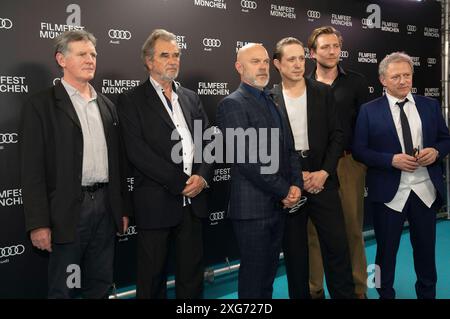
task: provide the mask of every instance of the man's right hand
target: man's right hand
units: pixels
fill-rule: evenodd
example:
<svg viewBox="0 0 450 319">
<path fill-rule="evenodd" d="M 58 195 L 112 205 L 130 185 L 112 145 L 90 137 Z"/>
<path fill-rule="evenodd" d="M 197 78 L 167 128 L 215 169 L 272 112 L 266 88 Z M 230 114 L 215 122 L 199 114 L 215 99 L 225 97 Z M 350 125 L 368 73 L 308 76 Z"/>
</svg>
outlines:
<svg viewBox="0 0 450 319">
<path fill-rule="evenodd" d="M 287 196 L 282 201 L 284 208 L 290 208 L 294 206 L 300 199 L 301 195 L 301 190 L 299 187 L 292 185 L 289 190 L 289 192 Z"/>
<path fill-rule="evenodd" d="M 33 245 L 37 248 L 42 250 L 46 250 L 50 252 L 52 251 L 51 246 L 51 232 L 50 228 L 46 227 L 42 228 L 39 228 L 35 229 L 30 232 L 30 237 Z"/>
<path fill-rule="evenodd" d="M 419 163 L 417 161 L 415 157 L 406 154 L 400 153 L 402 154 L 395 154 L 393 157 L 392 162 L 392 166 L 403 171 L 409 172 L 413 172 L 419 167 Z"/>
</svg>

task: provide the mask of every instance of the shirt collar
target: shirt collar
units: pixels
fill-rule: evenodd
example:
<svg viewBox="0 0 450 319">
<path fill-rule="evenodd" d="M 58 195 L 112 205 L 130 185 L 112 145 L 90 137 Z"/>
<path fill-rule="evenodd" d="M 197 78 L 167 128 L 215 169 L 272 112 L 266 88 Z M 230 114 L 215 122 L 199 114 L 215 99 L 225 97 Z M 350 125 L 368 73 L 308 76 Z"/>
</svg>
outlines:
<svg viewBox="0 0 450 319">
<path fill-rule="evenodd" d="M 342 68 L 340 64 L 337 65 L 338 73 L 337 78 L 339 78 L 341 76 L 346 76 L 347 74 L 347 72 Z M 315 79 L 315 80 L 317 79 L 316 76 L 317 65 L 315 65 L 314 68 L 311 73 L 309 77 Z"/>
<path fill-rule="evenodd" d="M 396 103 L 400 101 L 404 101 L 404 99 L 399 99 L 393 96 L 386 92 L 385 94 L 388 100 L 389 106 L 392 108 L 396 107 Z M 410 91 L 406 97 L 408 100 L 408 102 L 411 102 L 415 104 L 414 98 L 413 97 L 411 93 Z"/>
<path fill-rule="evenodd" d="M 268 90 L 264 89 L 265 90 L 261 90 L 250 85 L 244 82 L 241 82 L 241 86 L 248 92 L 258 99 L 262 96 L 264 96 L 268 95 Z"/>
<path fill-rule="evenodd" d="M 155 89 L 156 90 L 163 92 L 163 87 L 151 76 L 149 76 L 150 81 L 151 83 Z M 179 82 L 173 81 L 172 82 L 173 93 L 174 91 L 176 94 L 177 89 L 180 85 Z"/>
<path fill-rule="evenodd" d="M 61 82 L 65 88 L 69 96 L 72 97 L 75 95 L 77 95 L 81 96 L 80 92 L 74 87 L 72 86 L 67 82 L 63 79 L 61 79 Z M 92 101 L 97 99 L 97 94 L 94 88 L 88 83 L 91 95 L 91 99 L 88 101 Z"/>
</svg>

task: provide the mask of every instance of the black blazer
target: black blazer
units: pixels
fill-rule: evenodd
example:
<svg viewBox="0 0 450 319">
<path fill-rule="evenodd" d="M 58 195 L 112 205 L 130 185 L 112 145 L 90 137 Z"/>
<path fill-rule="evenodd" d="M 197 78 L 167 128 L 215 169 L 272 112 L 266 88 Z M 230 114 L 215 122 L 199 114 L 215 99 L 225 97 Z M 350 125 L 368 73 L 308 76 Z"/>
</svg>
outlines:
<svg viewBox="0 0 450 319">
<path fill-rule="evenodd" d="M 305 78 L 307 94 L 307 109 L 308 137 L 310 152 L 308 163 L 311 165 L 311 171 L 317 171 L 322 169 L 328 172 L 330 176 L 326 180 L 325 187 L 336 187 L 338 183 L 336 172 L 337 163 L 343 152 L 343 132 L 340 119 L 336 111 L 333 94 L 330 86 L 324 84 L 312 79 Z M 274 99 L 281 110 L 283 115 L 288 119 L 288 116 L 282 91 L 282 84 L 273 86 L 272 92 Z"/>
<path fill-rule="evenodd" d="M 20 132 L 21 168 L 21 177 L 26 227 L 27 231 L 42 227 L 50 227 L 52 231 L 52 242 L 57 243 L 68 243 L 74 240 L 80 212 L 80 205 L 83 200 L 81 186 L 83 151 L 83 139 L 81 127 L 78 117 L 63 84 L 59 83 L 53 87 L 33 95 L 23 108 Z M 126 158 L 120 142 L 120 132 L 118 120 L 114 104 L 99 92 L 97 101 L 103 123 L 108 152 L 109 183 L 108 187 L 109 199 L 117 228 L 122 231 L 122 216 L 130 215 L 130 206 L 127 201 L 126 168 Z"/>
<path fill-rule="evenodd" d="M 183 172 L 183 162 L 177 164 L 172 161 L 171 154 L 173 147 L 181 141 L 171 139 L 171 134 L 175 128 L 173 123 L 151 82 L 148 80 L 139 86 L 119 96 L 118 109 L 120 119 L 128 157 L 131 164 L 135 187 L 133 193 L 134 209 L 137 227 L 145 229 L 152 229 L 175 226 L 181 222 L 182 218 L 183 197 L 181 193 L 189 176 Z M 208 127 L 209 123 L 201 102 L 197 94 L 183 87 L 179 86 L 176 90 L 183 113 L 193 138 L 194 120 L 202 120 L 202 132 Z M 192 199 L 192 207 L 195 214 L 199 217 L 206 217 L 208 213 L 207 204 L 207 189 Z M 201 176 L 210 184 L 212 165 L 204 163 L 193 164 L 192 175 L 196 174 Z"/>
</svg>

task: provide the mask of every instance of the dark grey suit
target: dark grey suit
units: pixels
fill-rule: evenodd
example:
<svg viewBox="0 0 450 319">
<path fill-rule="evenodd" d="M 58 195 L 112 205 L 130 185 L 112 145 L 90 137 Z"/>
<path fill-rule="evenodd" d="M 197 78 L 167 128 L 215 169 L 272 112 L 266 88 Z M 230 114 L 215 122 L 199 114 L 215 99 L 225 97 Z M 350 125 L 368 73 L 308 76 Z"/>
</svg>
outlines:
<svg viewBox="0 0 450 319">
<path fill-rule="evenodd" d="M 231 167 L 231 186 L 228 216 L 232 221 L 239 247 L 241 260 L 239 275 L 239 298 L 272 298 L 272 285 L 276 272 L 281 245 L 285 213 L 282 208 L 281 202 L 287 195 L 291 185 L 302 186 L 300 165 L 297 155 L 294 151 L 292 138 L 289 132 L 287 124 L 274 105 L 272 110 L 268 107 L 270 102 L 268 97 L 261 95 L 257 98 L 248 89 L 244 83 L 239 88 L 221 101 L 218 107 L 217 121 L 222 133 L 226 135 L 226 129 L 256 129 L 259 144 L 262 135 L 260 130 L 269 130 L 267 142 L 263 145 L 271 145 L 270 129 L 279 129 L 281 133 L 279 137 L 278 149 L 272 149 L 268 146 L 269 154 L 278 154 L 279 169 L 274 174 L 262 174 L 260 168 L 264 166 L 259 157 L 256 163 L 250 161 L 250 143 L 246 143 L 244 149 L 234 149 L 234 153 L 245 154 L 245 163 L 239 163 L 235 160 Z M 232 147 L 232 140 L 226 140 L 227 148 Z M 260 143 L 257 150 L 261 150 Z"/>
</svg>

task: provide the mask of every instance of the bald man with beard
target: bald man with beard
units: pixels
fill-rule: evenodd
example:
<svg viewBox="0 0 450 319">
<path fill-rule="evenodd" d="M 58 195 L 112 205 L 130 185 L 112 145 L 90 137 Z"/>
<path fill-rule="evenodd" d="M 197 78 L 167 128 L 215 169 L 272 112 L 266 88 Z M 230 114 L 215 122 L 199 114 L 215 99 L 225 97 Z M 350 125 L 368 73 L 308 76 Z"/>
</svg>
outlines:
<svg viewBox="0 0 450 319">
<path fill-rule="evenodd" d="M 238 89 L 222 100 L 218 105 L 217 123 L 226 139 L 227 155 L 233 154 L 234 158 L 227 160 L 231 167 L 231 187 L 228 211 L 238 243 L 240 255 L 239 285 L 238 290 L 239 298 L 263 298 L 268 299 L 272 298 L 273 284 L 277 269 L 286 213 L 300 201 L 302 185 L 300 161 L 294 149 L 292 136 L 285 118 L 279 111 L 266 88 L 269 81 L 269 59 L 267 51 L 262 45 L 253 43 L 245 46 L 238 51 L 235 67 L 241 78 L 241 83 Z M 270 161 L 260 155 L 269 155 Z"/>
</svg>

